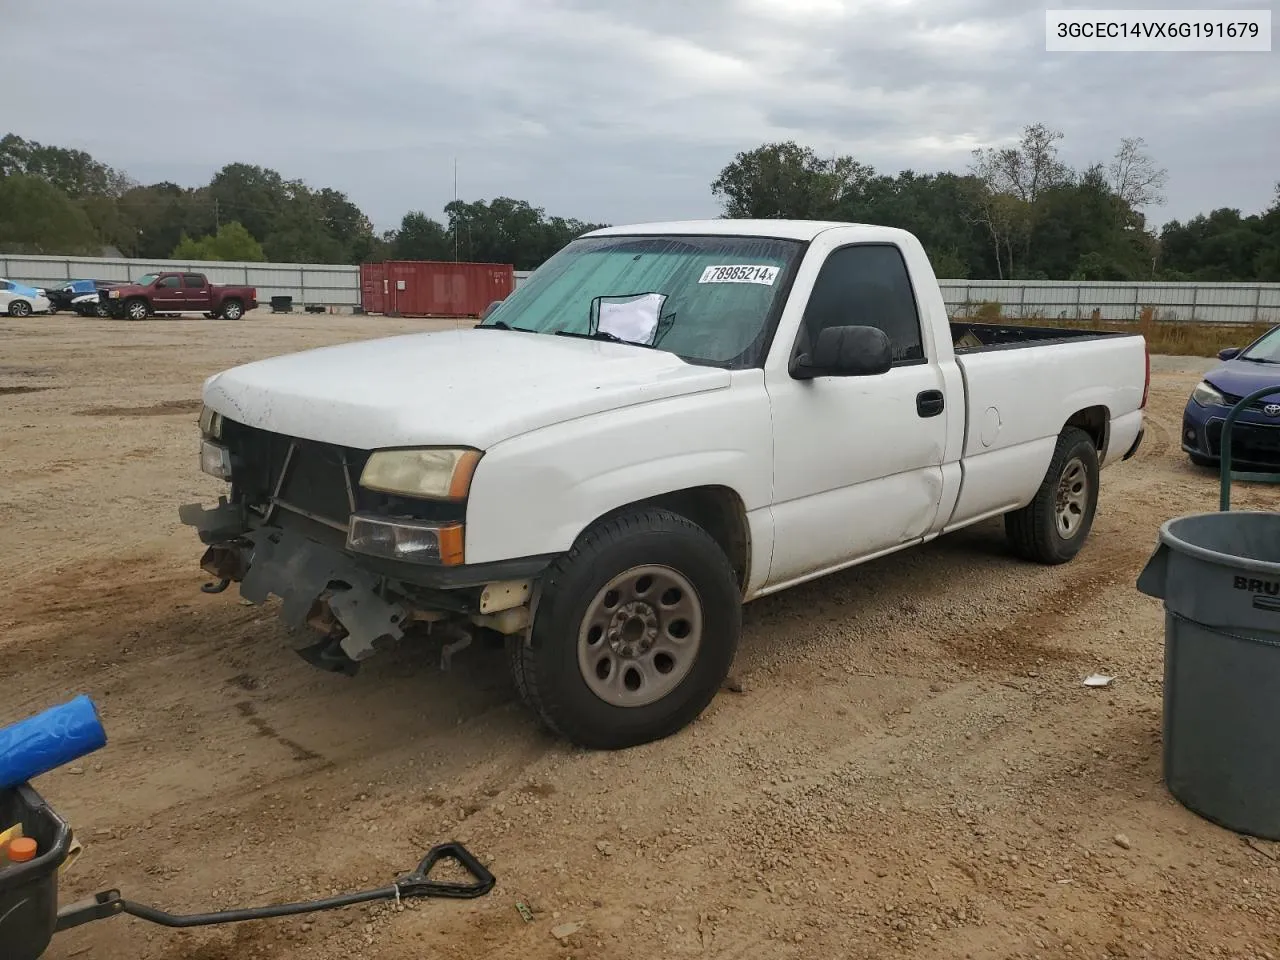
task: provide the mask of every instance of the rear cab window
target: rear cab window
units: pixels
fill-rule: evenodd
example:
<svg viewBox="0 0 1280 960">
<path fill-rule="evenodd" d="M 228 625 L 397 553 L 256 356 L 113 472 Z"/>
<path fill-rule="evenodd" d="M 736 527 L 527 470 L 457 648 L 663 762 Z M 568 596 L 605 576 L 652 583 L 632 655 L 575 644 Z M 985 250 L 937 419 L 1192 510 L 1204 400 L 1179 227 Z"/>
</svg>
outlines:
<svg viewBox="0 0 1280 960">
<path fill-rule="evenodd" d="M 184 287 L 190 289 L 200 289 L 206 286 L 206 280 L 204 276 L 199 274 L 184 274 L 182 279 Z"/>
</svg>

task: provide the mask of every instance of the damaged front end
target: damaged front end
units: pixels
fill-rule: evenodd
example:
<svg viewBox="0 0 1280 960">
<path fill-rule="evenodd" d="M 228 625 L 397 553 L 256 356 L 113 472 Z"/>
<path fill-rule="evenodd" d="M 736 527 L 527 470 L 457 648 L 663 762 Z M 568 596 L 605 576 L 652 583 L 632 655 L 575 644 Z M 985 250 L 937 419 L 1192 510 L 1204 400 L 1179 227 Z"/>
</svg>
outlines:
<svg viewBox="0 0 1280 960">
<path fill-rule="evenodd" d="M 217 593 L 237 582 L 242 599 L 260 605 L 273 596 L 280 599 L 279 617 L 292 629 L 310 628 L 318 640 L 298 651 L 310 664 L 352 675 L 363 661 L 419 628 L 445 637 L 442 664 L 447 670 L 451 654 L 468 645 L 476 628 L 515 635 L 528 629 L 533 578 L 495 578 L 461 566 L 465 500 L 457 497 L 458 484 L 448 476 L 450 500 L 416 499 L 360 486 L 374 453 L 270 434 L 206 412 L 202 419 L 201 469 L 230 483 L 229 492 L 210 508 L 198 503 L 179 507 L 180 522 L 195 528 L 206 548 L 200 566 L 216 580 L 201 589 Z"/>
</svg>

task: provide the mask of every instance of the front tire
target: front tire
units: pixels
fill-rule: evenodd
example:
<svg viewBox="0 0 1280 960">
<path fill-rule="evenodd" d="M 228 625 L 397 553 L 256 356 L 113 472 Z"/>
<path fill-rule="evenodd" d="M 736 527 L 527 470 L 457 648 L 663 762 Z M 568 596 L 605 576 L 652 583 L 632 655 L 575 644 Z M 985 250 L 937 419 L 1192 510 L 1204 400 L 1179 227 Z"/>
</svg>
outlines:
<svg viewBox="0 0 1280 960">
<path fill-rule="evenodd" d="M 1096 511 L 1099 486 L 1099 468 L 1098 453 L 1091 437 L 1080 429 L 1069 427 L 1060 434 L 1049 468 L 1034 498 L 1027 506 L 1005 515 L 1006 534 L 1015 553 L 1022 559 L 1048 565 L 1062 564 L 1074 558 L 1088 537 Z"/>
<path fill-rule="evenodd" d="M 709 705 L 730 669 L 741 632 L 742 600 L 735 574 L 723 550 L 706 531 L 683 516 L 659 508 L 633 510 L 602 522 L 586 531 L 567 555 L 554 563 L 545 576 L 530 639 L 513 640 L 511 651 L 513 677 L 518 691 L 550 730 L 580 746 L 593 749 L 621 749 L 665 738 L 692 722 Z"/>
<path fill-rule="evenodd" d="M 29 317 L 32 312 L 32 308 L 30 304 L 23 300 L 12 300 L 8 307 L 8 312 L 11 317 L 19 319 Z"/>
<path fill-rule="evenodd" d="M 92 307 L 92 314 L 99 318 L 105 319 L 110 317 L 111 313 L 110 307 L 106 303 L 98 302 Z"/>
<path fill-rule="evenodd" d="M 150 313 L 147 303 L 141 299 L 134 299 L 126 302 L 124 309 L 124 313 L 127 319 L 134 321 L 141 321 L 146 319 Z"/>
</svg>

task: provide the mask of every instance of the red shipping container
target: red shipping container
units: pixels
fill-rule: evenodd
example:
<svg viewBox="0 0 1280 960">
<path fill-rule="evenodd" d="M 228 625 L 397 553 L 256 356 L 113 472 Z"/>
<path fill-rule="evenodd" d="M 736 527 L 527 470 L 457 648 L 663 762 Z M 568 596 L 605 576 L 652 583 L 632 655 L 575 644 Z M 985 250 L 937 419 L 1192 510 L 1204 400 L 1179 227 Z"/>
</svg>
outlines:
<svg viewBox="0 0 1280 960">
<path fill-rule="evenodd" d="M 361 265 L 362 304 L 366 312 L 405 316 L 478 317 L 492 302 L 505 299 L 515 288 L 514 267 L 510 264 L 433 261 L 387 261 Z"/>
</svg>

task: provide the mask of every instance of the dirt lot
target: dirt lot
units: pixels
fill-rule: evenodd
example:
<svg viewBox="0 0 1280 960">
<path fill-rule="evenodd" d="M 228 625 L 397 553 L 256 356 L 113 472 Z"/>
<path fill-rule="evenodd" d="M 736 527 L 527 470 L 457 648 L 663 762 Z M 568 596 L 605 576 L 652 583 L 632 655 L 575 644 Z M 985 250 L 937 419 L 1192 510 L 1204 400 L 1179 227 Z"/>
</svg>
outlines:
<svg viewBox="0 0 1280 960">
<path fill-rule="evenodd" d="M 493 867 L 499 886 L 482 901 L 410 904 L 188 932 L 166 931 L 123 918 L 60 934 L 47 957 L 122 960 L 278 958 L 565 957 L 1267 957 L 1280 954 L 1280 847 L 1248 844 L 1182 809 L 1161 786 L 1161 608 L 1133 588 L 1164 518 L 1217 507 L 1215 478 L 1188 465 L 1176 447 L 1181 405 L 1196 379 L 1194 361 L 1157 362 L 1147 442 L 1137 460 L 1107 470 L 1093 539 L 1074 564 L 1047 570 L 1010 560 L 996 522 L 749 606 L 736 683 L 682 736 L 620 754 L 587 754 L 544 736 L 515 698 L 498 651 L 471 648 L 442 675 L 436 649 L 410 648 L 371 661 L 355 679 L 322 673 L 304 664 L 271 612 L 200 592 L 199 543 L 175 518 L 179 503 L 216 496 L 220 485 L 196 472 L 196 418 L 201 380 L 237 361 L 428 326 L 422 322 L 303 316 L 250 322 L 158 321 L 136 325 L 58 317 L 0 324 L 0 573 L 8 587 L 0 614 L 4 723 L 85 691 L 98 701 L 111 738 L 108 748 L 37 784 L 74 823 L 87 849 L 64 884 L 64 900 L 115 885 L 134 899 L 182 911 L 280 901 L 390 881 L 437 841 L 461 838 Z M 1239 506 L 1275 506 L 1274 488 L 1240 489 Z M 1080 680 L 1096 670 L 1118 677 L 1111 689 L 1084 689 Z M 582 924 L 561 941 L 551 929 Z"/>
</svg>

